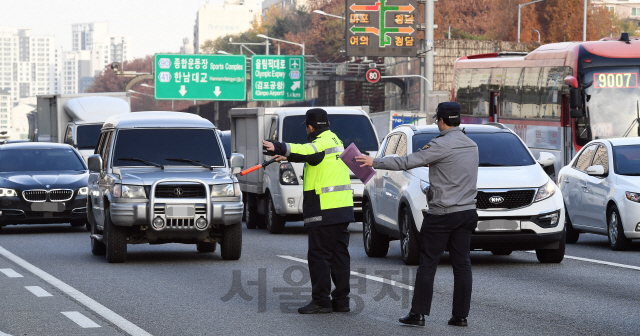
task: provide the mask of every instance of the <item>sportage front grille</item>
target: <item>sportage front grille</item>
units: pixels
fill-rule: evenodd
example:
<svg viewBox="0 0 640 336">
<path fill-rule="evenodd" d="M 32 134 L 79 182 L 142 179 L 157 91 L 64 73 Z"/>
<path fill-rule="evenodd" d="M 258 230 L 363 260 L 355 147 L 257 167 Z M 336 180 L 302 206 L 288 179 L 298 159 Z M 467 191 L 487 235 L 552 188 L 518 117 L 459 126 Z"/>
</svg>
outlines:
<svg viewBox="0 0 640 336">
<path fill-rule="evenodd" d="M 67 189 L 56 189 L 52 190 L 28 190 L 23 192 L 23 196 L 25 200 L 32 202 L 43 202 L 48 200 L 56 202 L 66 201 L 70 200 L 73 196 L 73 190 Z"/>
<path fill-rule="evenodd" d="M 476 205 L 478 209 L 513 209 L 526 206 L 532 203 L 536 192 L 535 188 L 530 190 L 520 190 L 498 191 L 494 192 L 490 191 L 478 191 L 476 199 L 477 203 Z M 497 204 L 491 202 L 490 199 L 495 196 L 503 197 L 504 201 Z"/>
<path fill-rule="evenodd" d="M 206 198 L 206 190 L 204 185 L 200 184 L 161 184 L 156 186 L 155 197 L 160 198 Z"/>
</svg>

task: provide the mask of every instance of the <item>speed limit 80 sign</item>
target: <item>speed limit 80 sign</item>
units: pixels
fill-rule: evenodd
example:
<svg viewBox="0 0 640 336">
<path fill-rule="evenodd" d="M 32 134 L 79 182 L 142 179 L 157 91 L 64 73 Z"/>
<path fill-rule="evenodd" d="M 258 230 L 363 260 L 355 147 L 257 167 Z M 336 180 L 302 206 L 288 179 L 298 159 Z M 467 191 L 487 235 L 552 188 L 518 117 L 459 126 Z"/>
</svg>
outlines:
<svg viewBox="0 0 640 336">
<path fill-rule="evenodd" d="M 380 79 L 381 75 L 379 70 L 375 69 L 369 69 L 366 73 L 366 80 L 371 83 L 377 83 Z"/>
</svg>

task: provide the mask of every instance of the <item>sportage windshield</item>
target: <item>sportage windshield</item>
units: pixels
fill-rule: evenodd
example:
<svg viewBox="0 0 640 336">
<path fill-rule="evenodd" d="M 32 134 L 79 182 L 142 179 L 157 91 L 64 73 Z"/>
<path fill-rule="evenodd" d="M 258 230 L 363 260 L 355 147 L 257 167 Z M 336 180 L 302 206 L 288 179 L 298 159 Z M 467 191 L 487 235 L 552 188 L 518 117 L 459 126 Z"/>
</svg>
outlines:
<svg viewBox="0 0 640 336">
<path fill-rule="evenodd" d="M 585 84 L 590 87 L 585 89 L 586 97 L 586 111 L 588 118 L 576 118 L 576 140 L 580 146 L 593 139 L 599 139 L 621 137 L 629 130 L 628 137 L 638 137 L 638 123 L 634 124 L 635 119 L 638 118 L 638 103 L 640 99 L 639 74 L 639 67 L 603 67 L 586 69 L 581 72 Z"/>
<path fill-rule="evenodd" d="M 531 156 L 517 136 L 511 133 L 472 133 L 468 132 L 466 135 L 478 145 L 479 157 L 479 166 L 526 166 L 535 164 L 535 160 Z M 422 148 L 439 134 L 418 134 L 413 136 L 413 148 L 415 152 Z"/>
<path fill-rule="evenodd" d="M 629 145 L 627 146 L 613 146 L 614 164 L 614 169 L 617 175 L 623 175 L 640 176 L 640 145 Z"/>
<path fill-rule="evenodd" d="M 56 148 L 50 149 L 20 149 L 4 150 L 0 151 L 0 172 L 46 171 L 63 171 L 74 170 L 72 171 L 87 170 L 82 160 L 73 150 L 69 149 Z"/>
<path fill-rule="evenodd" d="M 330 129 L 342 141 L 345 148 L 354 142 L 360 151 L 378 151 L 378 143 L 371 123 L 367 117 L 363 115 L 350 115 L 328 114 Z M 303 144 L 308 142 L 304 123 L 305 118 L 304 114 L 299 116 L 289 116 L 284 118 L 283 123 L 283 131 L 282 136 L 283 142 Z"/>
</svg>

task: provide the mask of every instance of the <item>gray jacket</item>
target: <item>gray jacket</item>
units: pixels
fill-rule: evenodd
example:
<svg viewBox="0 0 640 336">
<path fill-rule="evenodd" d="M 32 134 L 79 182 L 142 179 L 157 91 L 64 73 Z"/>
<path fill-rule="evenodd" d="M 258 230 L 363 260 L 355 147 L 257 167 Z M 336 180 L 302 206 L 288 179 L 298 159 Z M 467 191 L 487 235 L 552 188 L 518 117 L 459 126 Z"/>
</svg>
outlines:
<svg viewBox="0 0 640 336">
<path fill-rule="evenodd" d="M 467 137 L 459 127 L 454 127 L 442 132 L 436 137 L 422 150 L 403 157 L 376 158 L 372 166 L 377 169 L 396 170 L 406 170 L 429 165 L 429 178 L 430 188 L 427 196 L 428 208 L 427 213 L 439 215 L 468 210 L 476 208 L 477 182 L 479 158 L 478 149 L 476 143 Z"/>
</svg>

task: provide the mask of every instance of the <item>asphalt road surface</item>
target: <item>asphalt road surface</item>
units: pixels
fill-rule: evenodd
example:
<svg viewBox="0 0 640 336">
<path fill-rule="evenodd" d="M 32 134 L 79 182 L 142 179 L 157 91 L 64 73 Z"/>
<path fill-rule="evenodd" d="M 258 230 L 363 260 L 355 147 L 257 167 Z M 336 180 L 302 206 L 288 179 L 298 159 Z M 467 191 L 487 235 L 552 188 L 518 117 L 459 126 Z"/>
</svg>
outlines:
<svg viewBox="0 0 640 336">
<path fill-rule="evenodd" d="M 406 267 L 401 263 L 399 242 L 392 242 L 388 257 L 380 259 L 368 258 L 363 249 L 361 225 L 351 224 L 352 312 L 315 315 L 299 315 L 295 310 L 310 301 L 310 285 L 306 264 L 306 233 L 301 222 L 287 224 L 284 234 L 272 235 L 265 231 L 243 229 L 243 255 L 239 261 L 223 261 L 218 252 L 200 255 L 194 245 L 171 244 L 161 245 L 130 245 L 126 264 L 108 264 L 103 257 L 93 256 L 90 252 L 89 234 L 82 228 L 73 228 L 68 225 L 28 225 L 4 227 L 0 233 L 0 335 L 206 335 L 219 334 L 242 335 L 406 335 L 615 335 L 640 335 L 640 243 L 636 242 L 630 252 L 615 252 L 609 249 L 606 236 L 584 234 L 576 245 L 568 245 L 565 260 L 560 264 L 540 264 L 532 252 L 515 252 L 509 256 L 494 256 L 487 252 L 472 252 L 474 281 L 469 328 L 447 326 L 451 310 L 453 279 L 450 263 L 446 252 L 438 269 L 432 311 L 423 328 L 403 326 L 398 321 L 409 309 L 416 267 Z"/>
</svg>

